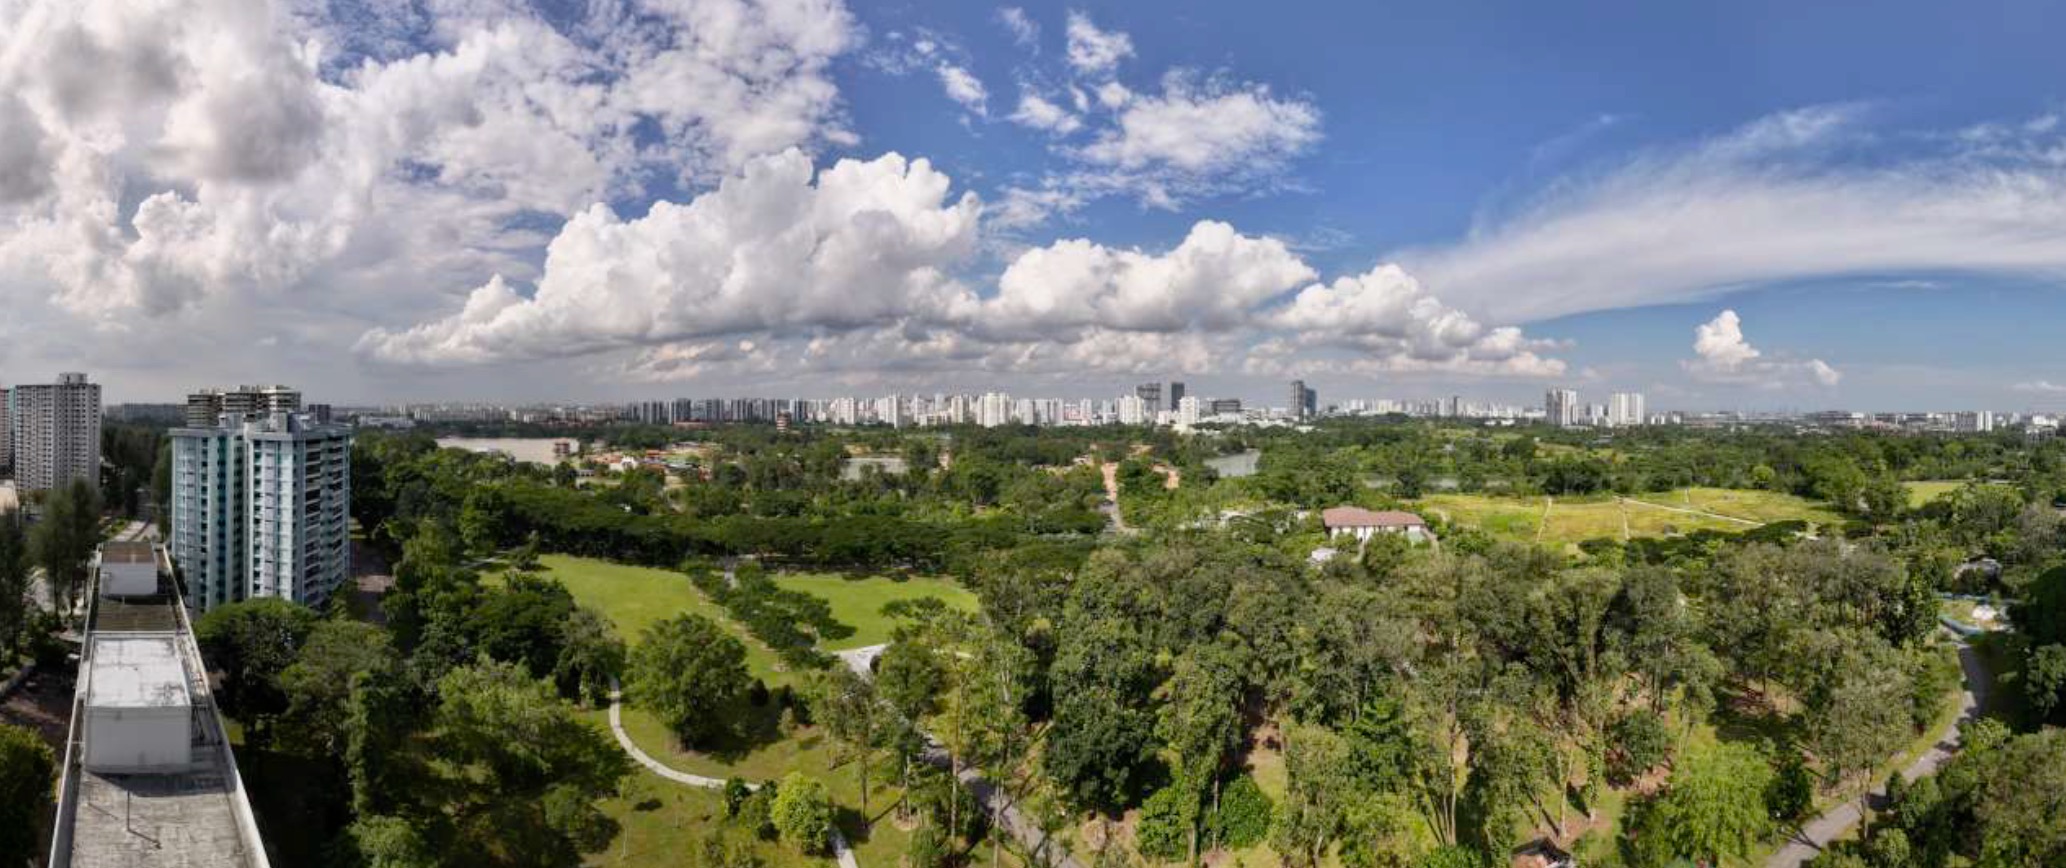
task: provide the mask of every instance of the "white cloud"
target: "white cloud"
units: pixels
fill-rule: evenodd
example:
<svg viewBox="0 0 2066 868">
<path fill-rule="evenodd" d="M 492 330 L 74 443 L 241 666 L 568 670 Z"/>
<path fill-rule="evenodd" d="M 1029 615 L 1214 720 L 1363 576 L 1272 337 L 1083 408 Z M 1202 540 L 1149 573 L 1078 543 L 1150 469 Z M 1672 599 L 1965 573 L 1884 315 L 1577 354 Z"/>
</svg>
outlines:
<svg viewBox="0 0 2066 868">
<path fill-rule="evenodd" d="M 1079 73 L 1093 75 L 1110 73 L 1121 60 L 1134 54 L 1134 48 L 1130 36 L 1124 32 L 1100 30 L 1082 11 L 1071 11 L 1066 19 L 1067 61 Z"/>
<path fill-rule="evenodd" d="M 366 320 L 411 313 L 429 297 L 420 290 L 489 265 L 520 274 L 535 228 L 608 196 L 633 196 L 657 174 L 696 183 L 770 150 L 849 139 L 827 66 L 856 40 L 853 19 L 837 0 L 712 0 L 595 7 L 584 20 L 551 24 L 524 10 L 449 4 L 416 11 L 431 45 L 411 49 L 388 33 L 357 40 L 394 54 L 331 61 L 318 52 L 361 24 L 329 20 L 322 6 L 286 10 L 269 0 L 21 0 L 8 4 L 0 46 L 0 214 L 0 301 L 14 308 L 54 301 L 61 312 L 122 329 L 132 314 L 168 315 L 217 305 L 338 310 Z"/>
<path fill-rule="evenodd" d="M 1295 334 L 1300 345 L 1349 347 L 1361 354 L 1350 363 L 1350 370 L 1407 372 L 1434 371 L 1502 376 L 1547 377 L 1564 374 L 1565 362 L 1539 355 L 1554 344 L 1525 337 L 1517 327 L 1489 327 L 1434 297 L 1414 277 L 1396 265 L 1386 264 L 1360 275 L 1344 276 L 1327 285 L 1314 284 L 1300 291 L 1289 304 L 1274 313 L 1270 323 Z"/>
<path fill-rule="evenodd" d="M 1696 358 L 1682 361 L 1681 365 L 1693 379 L 1707 382 L 1780 388 L 1801 383 L 1812 383 L 1827 387 L 1837 386 L 1842 377 L 1841 373 L 1820 359 L 1800 361 L 1769 358 L 1749 343 L 1743 332 L 1740 316 L 1734 310 L 1723 310 L 1712 320 L 1696 327 L 1693 348 Z"/>
<path fill-rule="evenodd" d="M 1563 179 L 1518 214 L 1485 220 L 1460 242 L 1400 253 L 1399 259 L 1467 309 L 1496 313 L 1501 321 L 1524 322 L 1599 310 L 1702 300 L 1744 286 L 1845 276 L 1869 277 L 1936 272 L 2055 276 L 2066 272 L 2066 159 L 2066 145 L 2055 132 L 2023 125 L 2004 128 L 1984 151 L 1954 144 L 1945 149 L 1913 136 L 1885 136 L 1858 129 L 1867 113 L 1849 106 L 1784 113 L 1687 149 L 1653 152 L 1598 173 Z"/>
<path fill-rule="evenodd" d="M 1065 136 L 1082 128 L 1081 120 L 1066 109 L 1044 98 L 1032 89 L 1028 88 L 1022 90 L 1018 107 L 1010 117 L 1012 121 L 1027 127 Z"/>
<path fill-rule="evenodd" d="M 373 329 L 358 344 L 365 355 L 387 362 L 433 365 L 561 357 L 756 331 L 839 330 L 888 325 L 911 315 L 950 316 L 965 295 L 943 270 L 973 250 L 981 204 L 972 195 L 950 198 L 950 180 L 923 160 L 909 161 L 893 153 L 868 162 L 843 160 L 813 177 L 810 158 L 794 151 L 750 161 L 743 172 L 684 206 L 659 201 L 644 218 L 624 222 L 600 205 L 575 216 L 551 243 L 535 295 L 524 299 L 498 279 L 472 292 L 462 311 L 403 331 Z"/>
<path fill-rule="evenodd" d="M 2048 380 L 2040 379 L 2039 380 L 2020 382 L 2015 384 L 2011 387 L 2013 391 L 2029 393 L 2052 394 L 2066 393 L 2066 385 L 2054 383 Z"/>
<path fill-rule="evenodd" d="M 1275 168 L 1319 141 L 1320 112 L 1310 103 L 1275 98 L 1264 85 L 1227 86 L 1215 83 L 1195 84 L 1182 75 L 1167 78 L 1163 94 L 1127 102 L 1116 129 L 1106 132 L 1081 152 L 1089 162 L 1128 170 L 1163 169 L 1186 175 L 1200 176 L 1237 170 L 1251 171 Z"/>
<path fill-rule="evenodd" d="M 997 14 L 998 19 L 1012 36 L 1015 44 L 1025 48 L 1037 50 L 1040 31 L 1039 25 L 1029 17 L 1023 9 L 1018 7 L 1001 7 Z"/>
<path fill-rule="evenodd" d="M 1276 239 L 1246 237 L 1220 221 L 1196 223 L 1180 245 L 1164 254 L 1114 249 L 1083 239 L 1064 240 L 1020 254 L 999 278 L 997 296 L 985 302 L 981 317 L 984 327 L 992 332 L 1062 336 L 1062 330 L 1093 326 L 1122 331 L 1155 332 L 1228 329 L 1248 323 L 1255 308 L 1316 274 Z"/>
<path fill-rule="evenodd" d="M 947 63 L 943 63 L 937 67 L 937 74 L 948 97 L 979 117 L 987 117 L 988 90 L 967 68 Z"/>
</svg>

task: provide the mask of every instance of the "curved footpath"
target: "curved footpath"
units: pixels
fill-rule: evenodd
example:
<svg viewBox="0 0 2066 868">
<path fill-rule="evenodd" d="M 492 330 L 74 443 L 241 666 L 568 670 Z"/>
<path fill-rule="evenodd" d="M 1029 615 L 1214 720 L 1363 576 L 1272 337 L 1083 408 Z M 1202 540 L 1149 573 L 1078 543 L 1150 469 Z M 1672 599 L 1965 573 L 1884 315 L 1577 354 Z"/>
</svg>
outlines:
<svg viewBox="0 0 2066 868">
<path fill-rule="evenodd" d="M 1948 726 L 1935 744 L 1902 772 L 1904 778 L 1910 781 L 1934 774 L 1959 748 L 1962 726 L 1977 717 L 1991 687 L 1987 673 L 1976 652 L 1961 638 L 1954 638 L 1964 677 L 1959 717 Z M 1861 817 L 1858 801 L 1848 800 L 1803 825 L 1782 848 L 1766 861 L 1766 868 L 1796 868 L 1812 859 L 1831 843 L 1846 834 L 1859 823 Z M 1885 798 L 1884 782 L 1874 786 L 1868 798 L 1876 801 Z"/>
<path fill-rule="evenodd" d="M 621 689 L 613 677 L 609 715 L 609 722 L 616 739 L 622 748 L 635 762 L 663 778 L 687 785 L 708 789 L 722 789 L 725 780 L 680 771 L 662 763 L 642 750 L 631 740 L 621 722 Z M 851 847 L 836 826 L 831 831 L 831 842 L 840 868 L 858 868 L 858 862 Z M 749 783 L 749 787 L 757 786 Z"/>
</svg>

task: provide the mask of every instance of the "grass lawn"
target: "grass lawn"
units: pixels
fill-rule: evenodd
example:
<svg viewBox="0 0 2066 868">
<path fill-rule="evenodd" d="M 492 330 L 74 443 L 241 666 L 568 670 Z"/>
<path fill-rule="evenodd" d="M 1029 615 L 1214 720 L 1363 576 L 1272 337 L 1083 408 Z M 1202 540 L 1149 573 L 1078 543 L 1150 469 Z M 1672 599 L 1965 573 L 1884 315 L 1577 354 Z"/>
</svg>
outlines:
<svg viewBox="0 0 2066 868">
<path fill-rule="evenodd" d="M 745 643 L 748 663 L 750 673 L 772 685 L 790 680 L 776 655 L 734 624 L 724 611 L 693 586 L 686 575 L 672 571 L 616 564 L 601 560 L 560 555 L 544 555 L 539 560 L 547 575 L 565 585 L 578 603 L 597 609 L 614 624 L 620 636 L 630 643 L 638 642 L 646 626 L 685 612 L 702 615 L 727 626 Z"/>
<path fill-rule="evenodd" d="M 862 838 L 860 783 L 854 764 L 835 765 L 835 746 L 813 727 L 801 727 L 794 735 L 754 746 L 738 755 L 724 758 L 683 749 L 661 721 L 645 711 L 626 705 L 622 714 L 626 733 L 649 755 L 675 769 L 717 778 L 740 777 L 756 783 L 798 771 L 825 781 L 832 795 L 840 825 L 864 866 L 894 865 L 908 847 L 909 833 L 895 827 L 890 814 L 901 792 L 895 784 L 894 758 L 885 751 L 875 755 L 868 811 L 876 819 L 868 837 Z M 662 798 L 661 817 L 628 819 L 617 812 L 637 805 L 640 800 L 629 796 L 615 800 L 609 811 L 631 831 L 634 849 L 641 835 L 654 840 L 657 846 L 677 848 L 647 850 L 684 858 L 703 831 L 715 824 L 721 811 L 716 793 L 662 779 L 642 769 L 637 776 L 664 794 L 670 788 L 690 794 L 678 799 L 680 807 Z M 772 866 L 822 865 L 831 860 L 802 856 L 770 843 L 762 854 Z M 607 729 L 607 710 L 584 712 L 591 721 Z M 641 863 L 634 859 L 621 864 L 683 864 L 677 861 Z M 643 829 L 633 829 L 633 821 L 643 821 Z M 620 864 L 592 859 L 589 864 Z"/>
<path fill-rule="evenodd" d="M 880 644 L 888 641 L 892 623 L 880 613 L 884 604 L 897 600 L 932 597 L 942 599 L 952 608 L 973 612 L 977 605 L 977 596 L 949 578 L 911 578 L 900 581 L 880 576 L 849 578 L 836 574 L 785 573 L 774 575 L 775 584 L 783 588 L 808 593 L 829 601 L 835 619 L 854 628 L 854 635 L 825 645 L 831 651 Z"/>
<path fill-rule="evenodd" d="M 1628 537 L 1658 537 L 1705 529 L 1741 531 L 1754 525 L 1672 510 L 1654 508 L 1638 503 L 1625 505 L 1614 497 L 1551 498 L 1545 519 L 1545 497 L 1518 497 L 1475 494 L 1435 494 L 1417 500 L 1414 507 L 1459 523 L 1477 527 L 1496 537 L 1514 541 L 1566 545 L 1599 538 L 1619 540 Z M 1644 496 L 1645 502 L 1692 509 L 1670 495 Z M 1728 492 L 1732 494 L 1764 495 L 1760 492 Z M 1767 507 L 1764 512 L 1779 513 L 1785 510 Z M 1760 521 L 1778 520 L 1745 516 Z"/>
<path fill-rule="evenodd" d="M 1755 490 L 1696 487 L 1664 493 L 1639 494 L 1636 499 L 1668 506 L 1694 509 L 1729 517 L 1764 523 L 1800 519 L 1816 525 L 1830 525 L 1842 522 L 1840 516 L 1823 504 L 1786 493 Z"/>
<path fill-rule="evenodd" d="M 1908 481 L 1901 484 L 1908 489 L 1911 507 L 1919 507 L 1944 495 L 1970 484 L 1973 480 L 1925 480 L 1923 481 Z"/>
</svg>

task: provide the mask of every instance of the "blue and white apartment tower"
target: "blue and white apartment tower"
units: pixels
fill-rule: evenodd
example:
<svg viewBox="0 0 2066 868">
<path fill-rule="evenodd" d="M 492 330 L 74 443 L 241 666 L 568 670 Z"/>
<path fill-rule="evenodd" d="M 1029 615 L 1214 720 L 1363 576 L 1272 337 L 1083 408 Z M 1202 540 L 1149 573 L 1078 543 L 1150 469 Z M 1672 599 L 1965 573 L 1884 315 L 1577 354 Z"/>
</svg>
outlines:
<svg viewBox="0 0 2066 868">
<path fill-rule="evenodd" d="M 349 426 L 322 422 L 300 410 L 299 395 L 281 387 L 243 387 L 235 391 L 199 393 L 189 398 L 185 427 L 172 429 L 173 465 L 170 555 L 185 581 L 190 605 L 202 611 L 226 603 L 261 597 L 277 597 L 320 608 L 350 576 L 350 451 L 352 432 Z"/>
</svg>

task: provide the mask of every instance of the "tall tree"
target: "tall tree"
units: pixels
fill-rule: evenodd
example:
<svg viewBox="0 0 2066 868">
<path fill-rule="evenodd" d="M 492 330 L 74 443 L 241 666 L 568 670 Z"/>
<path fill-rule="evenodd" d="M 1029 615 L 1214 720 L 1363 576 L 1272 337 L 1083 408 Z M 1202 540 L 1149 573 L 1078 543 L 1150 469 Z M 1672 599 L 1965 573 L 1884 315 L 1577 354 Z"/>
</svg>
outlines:
<svg viewBox="0 0 2066 868">
<path fill-rule="evenodd" d="M 83 592 L 94 552 L 100 541 L 99 527 L 101 508 L 97 488 L 81 479 L 49 493 L 45 501 L 43 518 L 34 527 L 30 541 L 38 564 L 43 568 L 53 607 L 61 614 L 69 614 Z"/>
<path fill-rule="evenodd" d="M 223 672 L 224 708 L 249 723 L 285 710 L 288 702 L 278 683 L 278 677 L 298 660 L 300 650 L 317 623 L 318 615 L 308 608 L 277 598 L 258 598 L 215 607 L 202 616 L 194 627 L 197 642 L 211 664 Z"/>
<path fill-rule="evenodd" d="M 10 662 L 28 622 L 30 601 L 28 600 L 30 565 L 27 536 L 18 512 L 0 512 L 0 663 Z"/>
<path fill-rule="evenodd" d="M 33 730 L 0 722 L 0 854 L 15 854 L 0 860 L 1 865 L 11 858 L 15 866 L 35 863 L 24 855 L 35 851 L 38 840 L 38 826 L 50 803 L 56 769 L 53 752 Z"/>
<path fill-rule="evenodd" d="M 1666 856 L 1688 856 L 1716 865 L 1724 855 L 1741 857 L 1770 830 L 1772 822 L 1765 805 L 1765 794 L 1774 779 L 1773 769 L 1763 756 L 1749 745 L 1727 742 L 1690 751 L 1676 764 L 1666 790 L 1641 817 L 1641 834 L 1646 840 L 1653 835 L 1670 849 Z"/>
<path fill-rule="evenodd" d="M 729 731 L 736 702 L 751 686 L 744 645 L 717 623 L 699 615 L 685 614 L 647 626 L 640 644 L 630 652 L 627 689 L 634 700 L 659 714 L 689 745 L 703 743 Z"/>
<path fill-rule="evenodd" d="M 1200 853 L 1199 836 L 1208 789 L 1216 795 L 1223 769 L 1229 756 L 1239 747 L 1241 732 L 1240 707 L 1241 680 L 1237 668 L 1240 657 L 1231 642 L 1195 645 L 1177 658 L 1168 681 L 1161 688 L 1157 733 L 1170 753 L 1174 787 L 1180 799 L 1178 814 L 1186 826 L 1188 860 L 1195 864 Z"/>
</svg>

